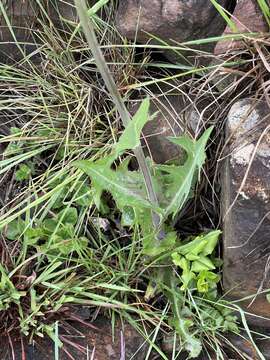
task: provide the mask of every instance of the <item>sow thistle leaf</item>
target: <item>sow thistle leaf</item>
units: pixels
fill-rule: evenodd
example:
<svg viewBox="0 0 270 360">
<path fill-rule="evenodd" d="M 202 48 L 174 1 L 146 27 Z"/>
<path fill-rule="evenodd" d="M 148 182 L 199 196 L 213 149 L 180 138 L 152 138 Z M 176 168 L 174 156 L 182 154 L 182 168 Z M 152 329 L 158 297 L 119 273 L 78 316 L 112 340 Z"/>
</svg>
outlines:
<svg viewBox="0 0 270 360">
<path fill-rule="evenodd" d="M 167 287 L 163 291 L 167 297 L 171 304 L 174 316 L 171 320 L 172 325 L 174 328 L 180 339 L 181 344 L 185 350 L 189 353 L 189 358 L 197 358 L 202 350 L 202 346 L 201 339 L 196 336 L 196 332 L 194 332 L 193 325 L 194 325 L 193 320 L 194 316 L 191 310 L 185 306 L 183 306 L 183 298 L 179 294 L 177 290 L 178 286 L 178 280 L 173 273 L 169 274 L 168 272 L 168 282 Z M 169 287 L 170 291 L 167 290 Z"/>
<path fill-rule="evenodd" d="M 219 280 L 219 276 L 210 271 L 215 269 L 216 267 L 215 263 L 207 256 L 212 254 L 217 244 L 220 233 L 220 231 L 212 231 L 210 233 L 198 236 L 193 240 L 188 243 L 174 249 L 176 250 L 171 255 L 174 264 L 182 269 L 182 273 L 181 277 L 182 283 L 181 290 L 186 290 L 190 288 L 194 288 L 194 280 L 197 280 L 197 286 L 195 286 L 200 293 L 207 292 L 216 288 L 216 284 Z"/>
<path fill-rule="evenodd" d="M 161 241 L 157 243 L 157 241 L 153 238 L 154 234 L 150 234 L 149 236 L 145 238 L 143 242 L 144 248 L 144 254 L 148 256 L 153 256 L 151 257 L 157 256 L 173 248 L 175 244 L 177 239 L 177 235 L 176 232 L 171 232 L 165 235 L 167 236 Z M 152 245 L 155 244 L 155 246 Z"/>
<path fill-rule="evenodd" d="M 186 151 L 187 157 L 185 164 L 182 166 L 160 166 L 156 168 L 163 173 L 164 181 L 164 188 L 163 192 L 165 195 L 168 203 L 165 210 L 165 218 L 172 214 L 174 218 L 182 208 L 189 196 L 193 186 L 195 175 L 199 173 L 205 161 L 206 157 L 205 151 L 206 145 L 212 130 L 212 126 L 207 130 L 206 130 L 199 140 L 193 140 L 186 136 L 183 136 L 174 138 L 170 137 L 169 140 L 175 144 L 181 146 Z M 160 178 L 162 178 L 162 174 L 160 174 Z"/>
<path fill-rule="evenodd" d="M 192 262 L 191 271 L 198 273 L 205 270 L 214 270 L 215 268 L 215 267 L 211 260 L 208 258 L 204 256 L 201 256 L 199 259 Z"/>
<path fill-rule="evenodd" d="M 197 279 L 197 288 L 200 293 L 207 293 L 209 290 L 209 288 L 215 288 L 217 282 L 218 283 L 220 281 L 220 277 L 219 275 L 209 271 L 203 270 L 205 271 L 201 271 Z"/>
<path fill-rule="evenodd" d="M 139 108 L 136 113 L 133 117 L 124 131 L 115 147 L 115 159 L 125 151 L 128 150 L 133 149 L 140 145 L 140 138 L 142 130 L 144 126 L 149 119 L 149 112 L 150 102 L 148 98 L 145 98 L 142 102 Z"/>
<path fill-rule="evenodd" d="M 152 208 L 151 203 L 147 200 L 147 196 L 145 186 L 141 175 L 138 171 L 113 170 L 108 166 L 106 166 L 98 161 L 94 162 L 86 160 L 79 161 L 76 161 L 73 165 L 86 173 L 92 179 L 92 186 L 100 199 L 103 191 L 107 191 L 111 193 L 120 210 L 127 206 L 140 209 L 148 208 Z"/>
<path fill-rule="evenodd" d="M 215 230 L 205 234 L 203 234 L 196 237 L 191 241 L 186 244 L 177 247 L 176 251 L 184 255 L 190 260 L 194 260 L 198 259 L 198 255 L 200 254 L 206 256 L 212 254 L 218 242 L 219 237 L 221 233 L 221 231 L 219 230 Z"/>
<path fill-rule="evenodd" d="M 203 238 L 206 243 L 205 247 L 203 249 L 202 254 L 206 256 L 212 254 L 214 250 L 217 245 L 221 231 L 219 230 L 214 230 L 216 231 L 212 231 L 207 234 L 203 235 Z"/>
</svg>

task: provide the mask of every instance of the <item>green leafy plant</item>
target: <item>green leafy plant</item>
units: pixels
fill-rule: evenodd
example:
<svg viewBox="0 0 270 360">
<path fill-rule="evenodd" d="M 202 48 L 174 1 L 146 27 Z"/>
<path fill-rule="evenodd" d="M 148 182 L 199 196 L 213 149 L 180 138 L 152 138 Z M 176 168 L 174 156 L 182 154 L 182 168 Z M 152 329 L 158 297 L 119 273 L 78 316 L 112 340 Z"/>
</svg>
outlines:
<svg viewBox="0 0 270 360">
<path fill-rule="evenodd" d="M 215 260 L 212 260 L 208 257 L 213 254 L 217 244 L 220 233 L 220 231 L 213 231 L 207 234 L 199 236 L 183 245 L 178 247 L 175 252 L 172 253 L 172 259 L 174 264 L 182 269 L 182 274 L 181 279 L 183 283 L 181 290 L 194 289 L 201 293 L 206 293 L 210 294 L 213 289 L 215 292 L 214 299 L 216 296 L 216 285 L 221 277 L 212 271 L 216 269 Z"/>
<path fill-rule="evenodd" d="M 185 291 L 202 293 L 209 297 L 216 297 L 216 285 L 220 277 L 214 273 L 215 267 L 214 262 L 210 259 L 218 240 L 219 232 L 214 232 L 196 238 L 188 244 L 182 244 L 172 226 L 172 221 L 183 207 L 188 198 L 192 195 L 192 191 L 206 158 L 206 145 L 212 130 L 211 127 L 197 140 L 184 136 L 177 138 L 169 138 L 173 143 L 182 147 L 186 154 L 186 160 L 183 166 L 169 165 L 158 165 L 146 160 L 140 146 L 140 135 L 142 128 L 148 119 L 149 103 L 148 99 L 143 100 L 135 116 L 131 119 L 98 45 L 91 18 L 87 19 L 87 8 L 84 0 L 75 1 L 88 43 L 104 81 L 112 96 L 123 123 L 125 129 L 113 151 L 108 157 L 97 161 L 84 160 L 75 162 L 74 166 L 80 169 L 90 177 L 93 190 L 95 204 L 99 208 L 101 196 L 104 192 L 111 193 L 117 207 L 122 215 L 122 223 L 134 229 L 140 228 L 143 248 L 149 262 L 156 268 L 148 274 L 150 280 L 146 293 L 146 299 L 152 298 L 156 291 L 161 291 L 167 297 L 174 315 L 171 322 L 181 341 L 185 350 L 189 352 L 190 357 L 195 358 L 200 354 L 202 347 L 202 339 L 193 332 L 193 324 L 194 313 L 190 309 L 186 315 Z M 129 158 L 125 159 L 119 166 L 117 163 L 119 156 L 123 155 L 128 150 L 133 150 L 138 162 L 141 172 L 128 170 Z M 181 269 L 182 274 L 174 270 L 174 266 Z"/>
<path fill-rule="evenodd" d="M 52 218 L 45 218 L 38 226 L 32 227 L 27 226 L 27 223 L 20 218 L 15 220 L 9 224 L 6 236 L 9 240 L 15 240 L 22 236 L 24 237 L 24 242 L 26 246 L 31 246 L 35 247 L 37 252 L 45 255 L 52 260 L 58 256 L 67 256 L 75 252 L 79 252 L 85 250 L 87 247 L 88 242 L 86 238 L 77 236 L 75 230 L 75 225 L 77 224 L 78 216 L 76 208 L 72 207 L 68 208 L 65 208 L 60 211 Z"/>
<path fill-rule="evenodd" d="M 153 228 L 151 217 L 151 211 L 159 214 L 161 221 L 159 226 L 166 221 L 171 216 L 175 217 L 190 195 L 194 184 L 194 176 L 198 174 L 205 161 L 205 147 L 212 129 L 208 129 L 202 137 L 197 141 L 190 139 L 186 136 L 182 136 L 178 138 L 170 138 L 171 141 L 180 146 L 186 151 L 187 157 L 184 165 L 180 166 L 172 165 L 156 165 L 148 161 L 148 164 L 153 181 L 153 187 L 159 201 L 159 207 L 149 201 L 144 175 L 139 171 L 132 171 L 128 170 L 129 158 L 125 160 L 116 169 L 112 169 L 113 162 L 127 150 L 131 150 L 137 147 L 140 141 L 140 134 L 143 126 L 148 119 L 149 100 L 145 98 L 133 119 L 123 133 L 115 147 L 114 153 L 106 158 L 96 161 L 92 161 L 84 160 L 75 162 L 74 165 L 90 176 L 94 193 L 94 201 L 99 209 L 101 195 L 105 190 L 111 193 L 119 210 L 126 216 L 127 209 L 129 211 L 130 219 L 130 225 L 140 225 L 143 231 L 145 251 L 146 255 L 156 255 L 165 250 L 164 245 L 166 238 L 161 241 L 157 241 L 157 229 Z M 174 237 L 170 235 L 170 246 Z"/>
<path fill-rule="evenodd" d="M 159 203 L 159 208 L 149 201 L 143 175 L 138 171 L 128 169 L 129 157 L 117 166 L 112 167 L 115 161 L 126 151 L 138 146 L 142 126 L 146 123 L 148 116 L 149 101 L 145 99 L 129 126 L 124 131 L 111 155 L 101 160 L 95 161 L 82 160 L 74 163 L 75 166 L 87 174 L 91 180 L 91 186 L 94 192 L 94 201 L 99 209 L 102 194 L 106 192 L 111 194 L 117 207 L 122 215 L 122 224 L 134 229 L 139 226 L 141 230 L 144 253 L 148 256 L 148 261 L 161 268 L 166 264 L 165 271 L 159 270 L 150 275 L 150 288 L 152 280 L 156 282 L 158 287 L 157 291 L 162 291 L 171 303 L 175 318 L 171 322 L 184 344 L 184 348 L 189 352 L 191 357 L 198 356 L 202 348 L 201 340 L 189 332 L 194 326 L 192 319 L 194 313 L 190 310 L 187 317 L 187 309 L 184 299 L 184 293 L 188 291 L 203 294 L 208 298 L 216 299 L 217 295 L 216 286 L 220 279 L 219 275 L 213 272 L 216 268 L 215 259 L 211 259 L 218 241 L 220 231 L 213 231 L 182 243 L 171 226 L 171 219 L 176 216 L 192 193 L 193 188 L 206 158 L 205 151 L 207 141 L 212 129 L 207 130 L 200 139 L 194 140 L 184 136 L 169 139 L 174 143 L 182 146 L 186 153 L 186 161 L 182 166 L 170 165 L 157 165 L 148 160 L 148 164 Z M 159 230 L 154 229 L 151 217 L 151 210 L 160 215 L 160 224 L 166 231 L 162 239 L 158 239 Z M 173 269 L 174 265 L 179 269 L 176 276 Z M 231 322 L 235 325 L 235 318 L 231 318 Z M 147 298 L 152 290 L 148 290 Z"/>
<path fill-rule="evenodd" d="M 33 168 L 32 170 L 31 167 L 25 164 L 21 164 L 15 174 L 15 177 L 17 181 L 21 181 L 28 180 L 33 172 Z"/>
</svg>

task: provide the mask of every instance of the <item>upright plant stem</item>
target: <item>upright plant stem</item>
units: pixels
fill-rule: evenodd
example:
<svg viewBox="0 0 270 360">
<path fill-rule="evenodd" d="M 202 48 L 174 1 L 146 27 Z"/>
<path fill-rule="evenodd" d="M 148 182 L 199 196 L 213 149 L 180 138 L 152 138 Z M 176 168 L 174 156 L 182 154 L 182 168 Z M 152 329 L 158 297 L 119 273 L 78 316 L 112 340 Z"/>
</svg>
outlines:
<svg viewBox="0 0 270 360">
<path fill-rule="evenodd" d="M 96 63 L 97 68 L 98 68 L 114 102 L 123 124 L 126 127 L 131 120 L 131 117 L 117 88 L 116 84 L 110 72 L 107 64 L 99 46 L 95 33 L 92 18 L 87 16 L 87 8 L 85 0 L 75 0 L 75 2 L 79 17 L 88 43 Z M 151 174 L 148 166 L 141 146 L 139 146 L 133 150 L 138 162 L 141 171 L 143 175 L 147 191 L 149 201 L 155 206 L 158 207 L 158 201 L 156 193 L 155 193 Z M 154 229 L 158 231 L 158 238 L 160 241 L 163 237 L 159 231 L 160 217 L 156 212 L 152 212 L 152 218 Z"/>
</svg>

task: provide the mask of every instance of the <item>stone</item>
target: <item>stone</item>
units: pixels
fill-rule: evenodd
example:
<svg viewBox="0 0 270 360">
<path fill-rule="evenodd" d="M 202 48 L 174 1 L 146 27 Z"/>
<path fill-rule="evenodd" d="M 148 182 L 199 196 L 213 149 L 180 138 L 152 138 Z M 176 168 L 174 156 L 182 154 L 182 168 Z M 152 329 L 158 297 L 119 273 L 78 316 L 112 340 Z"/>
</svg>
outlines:
<svg viewBox="0 0 270 360">
<path fill-rule="evenodd" d="M 230 359 L 238 359 L 237 355 L 241 358 L 246 359 L 258 360 L 262 359 L 258 351 L 259 350 L 266 360 L 270 360 L 270 348 L 269 329 L 260 329 L 259 327 L 255 327 L 252 335 L 254 343 L 252 343 L 251 339 L 247 336 L 249 335 L 242 330 L 239 334 L 227 333 L 226 336 L 227 341 L 225 345 L 226 351 Z"/>
<path fill-rule="evenodd" d="M 261 335 L 259 340 L 258 338 L 256 341 L 256 343 L 261 352 L 264 356 L 266 360 L 269 360 L 270 358 L 270 349 L 269 330 L 267 334 L 264 334 L 268 337 L 263 338 Z"/>
<path fill-rule="evenodd" d="M 155 163 L 165 163 L 172 160 L 178 160 L 181 156 L 181 149 L 173 143 L 169 141 L 168 136 L 178 136 L 182 135 L 184 131 L 184 127 L 181 123 L 181 119 L 177 119 L 177 116 L 174 115 L 174 111 L 177 112 L 181 110 L 181 102 L 179 97 L 169 97 L 169 99 L 164 99 L 166 98 L 156 100 L 155 98 L 152 99 L 150 107 L 150 116 L 158 112 L 152 121 L 149 121 L 145 126 L 142 133 L 143 137 L 143 142 L 145 145 L 145 153 L 153 159 Z"/>
<path fill-rule="evenodd" d="M 199 115 L 193 110 L 192 103 L 187 103 L 179 90 L 171 88 L 167 85 L 162 85 L 164 86 L 151 88 L 147 90 L 151 92 L 150 117 L 155 117 L 147 123 L 143 129 L 142 134 L 142 143 L 146 155 L 151 157 L 155 163 L 165 163 L 171 161 L 181 161 L 183 154 L 180 147 L 169 141 L 168 137 L 180 136 L 188 132 L 194 136 L 196 125 L 199 121 Z M 140 105 L 141 100 L 131 102 L 129 109 L 133 115 Z"/>
<path fill-rule="evenodd" d="M 1 27 L 0 38 L 0 61 L 9 63 L 15 61 L 19 58 L 21 58 L 24 52 L 29 53 L 36 48 L 31 35 L 31 30 L 36 23 L 37 25 L 37 20 L 35 15 L 37 10 L 37 5 L 35 2 L 27 1 L 5 0 L 3 4 L 6 14 L 0 13 L 0 23 Z M 15 37 L 15 39 L 9 28 L 4 15 L 7 16 L 11 24 Z M 16 43 L 16 42 L 20 44 L 20 49 Z"/>
<path fill-rule="evenodd" d="M 238 335 L 233 333 L 226 334 L 226 338 L 227 342 L 223 346 L 227 349 L 226 353 L 230 355 L 229 358 L 231 359 L 235 359 L 241 358 L 246 359 L 259 360 L 261 359 L 255 346 L 254 345 L 244 332 L 243 332 Z"/>
<path fill-rule="evenodd" d="M 232 15 L 232 19 L 237 27 L 239 33 L 256 32 L 260 32 L 265 33 L 269 31 L 269 27 L 266 22 L 262 13 L 261 9 L 259 8 L 257 0 L 238 0 Z M 216 46 L 214 52 L 217 55 L 229 53 L 233 51 L 238 51 L 246 47 L 245 43 L 242 41 L 227 40 L 229 41 L 219 41 Z M 228 25 L 224 31 L 224 35 L 228 35 L 233 33 L 232 29 Z"/>
<path fill-rule="evenodd" d="M 267 318 L 265 319 L 250 316 L 249 322 L 270 327 L 270 305 L 262 292 L 270 287 L 269 259 L 270 253 L 270 160 L 269 105 L 263 101 L 255 101 L 251 99 L 243 99 L 233 105 L 228 115 L 227 130 L 228 153 L 221 176 L 222 190 L 223 244 L 224 267 L 223 280 L 224 291 L 228 294 L 228 298 L 239 299 L 250 296 L 249 300 L 240 303 L 248 312 Z"/>
<path fill-rule="evenodd" d="M 224 20 L 210 1 L 198 0 L 120 0 L 116 21 L 117 27 L 121 34 L 129 39 L 144 43 L 148 42 L 150 38 L 152 42 L 162 44 L 157 40 L 154 41 L 151 35 L 162 40 L 169 44 L 177 45 L 187 41 L 212 37 L 221 35 L 227 25 Z M 183 62 L 183 56 L 187 52 L 179 53 L 170 51 L 165 54 L 173 61 Z M 206 44 L 193 46 L 195 49 L 211 52 L 215 45 L 213 41 Z M 233 4 L 233 0 L 219 0 L 220 5 L 229 10 Z M 194 56 L 193 52 L 189 52 L 190 59 Z"/>
<path fill-rule="evenodd" d="M 6 14 L 0 13 L 0 24 L 1 28 L 0 35 L 0 62 L 8 63 L 12 63 L 21 59 L 35 50 L 36 50 L 39 40 L 35 33 L 40 30 L 40 21 L 43 17 L 46 21 L 46 16 L 41 9 L 36 1 L 28 0 L 5 0 L 2 1 Z M 68 22 L 72 22 L 77 21 L 76 9 L 73 0 L 51 0 L 43 5 L 52 23 L 59 29 L 64 29 Z M 5 14 L 7 16 L 11 24 L 14 35 L 11 32 L 5 18 Z M 38 61 L 39 58 L 36 54 L 34 60 Z M 94 0 L 89 0 L 90 6 Z"/>
</svg>

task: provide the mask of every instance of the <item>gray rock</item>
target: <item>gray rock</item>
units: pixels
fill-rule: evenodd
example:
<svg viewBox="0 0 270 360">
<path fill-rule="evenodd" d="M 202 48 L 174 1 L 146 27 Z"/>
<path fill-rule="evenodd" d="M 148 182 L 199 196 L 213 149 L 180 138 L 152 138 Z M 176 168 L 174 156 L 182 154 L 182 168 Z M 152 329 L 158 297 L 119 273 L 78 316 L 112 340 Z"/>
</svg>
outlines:
<svg viewBox="0 0 270 360">
<path fill-rule="evenodd" d="M 215 8 L 210 1 L 199 0 L 120 0 L 116 22 L 119 30 L 124 37 L 144 43 L 151 39 L 151 34 L 170 44 L 176 45 L 186 41 L 206 38 L 221 35 L 225 28 L 226 23 Z M 166 55 L 174 61 L 183 62 L 183 53 L 170 52 Z M 212 51 L 215 45 L 214 41 L 204 45 L 196 45 L 194 48 L 205 51 Z M 230 0 L 220 0 L 219 4 L 225 8 L 229 8 L 233 2 Z M 189 52 L 190 56 L 194 55 Z"/>
<path fill-rule="evenodd" d="M 229 144 L 229 154 L 225 161 L 222 177 L 223 187 L 222 191 L 224 250 L 224 272 L 223 277 L 224 289 L 231 298 L 240 299 L 254 295 L 254 297 L 243 303 L 244 308 L 253 313 L 268 318 L 270 313 L 270 305 L 262 291 L 270 287 L 269 263 L 270 255 L 270 159 L 269 107 L 266 102 L 255 102 L 250 99 L 245 99 L 238 102 L 232 107 L 228 116 L 227 137 Z M 256 318 L 252 316 L 249 321 L 260 325 L 270 326 L 270 321 Z"/>
</svg>

